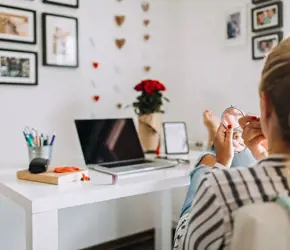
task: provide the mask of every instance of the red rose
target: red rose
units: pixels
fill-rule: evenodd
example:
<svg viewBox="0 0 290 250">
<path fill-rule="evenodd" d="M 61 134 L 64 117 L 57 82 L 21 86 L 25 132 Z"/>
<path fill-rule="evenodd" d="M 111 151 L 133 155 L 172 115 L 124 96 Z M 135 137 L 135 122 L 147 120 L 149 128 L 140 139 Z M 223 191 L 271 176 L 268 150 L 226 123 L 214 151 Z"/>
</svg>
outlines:
<svg viewBox="0 0 290 250">
<path fill-rule="evenodd" d="M 144 89 L 145 92 L 149 94 L 153 94 L 154 93 L 154 89 L 151 83 L 147 82 L 147 84 L 145 84 Z"/>
<path fill-rule="evenodd" d="M 165 91 L 165 86 L 161 83 L 158 81 L 156 81 L 156 86 L 157 90 L 161 91 Z"/>
<path fill-rule="evenodd" d="M 134 89 L 137 91 L 143 91 L 144 89 L 144 85 L 142 81 L 141 83 L 137 84 Z"/>
</svg>

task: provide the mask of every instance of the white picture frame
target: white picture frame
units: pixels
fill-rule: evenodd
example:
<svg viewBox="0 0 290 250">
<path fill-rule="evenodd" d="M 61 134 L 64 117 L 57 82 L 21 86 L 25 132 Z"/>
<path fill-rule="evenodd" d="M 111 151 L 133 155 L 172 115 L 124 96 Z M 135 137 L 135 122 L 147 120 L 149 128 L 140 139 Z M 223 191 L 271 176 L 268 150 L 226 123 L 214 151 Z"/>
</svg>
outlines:
<svg viewBox="0 0 290 250">
<path fill-rule="evenodd" d="M 248 11 L 247 5 L 241 5 L 234 7 L 230 8 L 225 11 L 224 20 L 224 40 L 225 46 L 238 46 L 245 45 L 247 42 L 248 28 L 247 23 L 248 25 L 248 18 L 247 9 Z"/>
</svg>

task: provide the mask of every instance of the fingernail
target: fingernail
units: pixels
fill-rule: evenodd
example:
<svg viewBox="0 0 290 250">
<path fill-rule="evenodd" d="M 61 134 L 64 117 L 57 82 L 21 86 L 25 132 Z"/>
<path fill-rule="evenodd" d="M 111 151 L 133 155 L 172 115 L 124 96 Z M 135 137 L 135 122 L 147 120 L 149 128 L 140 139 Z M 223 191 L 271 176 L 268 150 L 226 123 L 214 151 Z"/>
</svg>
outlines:
<svg viewBox="0 0 290 250">
<path fill-rule="evenodd" d="M 232 125 L 228 125 L 228 129 L 231 129 L 232 127 Z"/>
</svg>

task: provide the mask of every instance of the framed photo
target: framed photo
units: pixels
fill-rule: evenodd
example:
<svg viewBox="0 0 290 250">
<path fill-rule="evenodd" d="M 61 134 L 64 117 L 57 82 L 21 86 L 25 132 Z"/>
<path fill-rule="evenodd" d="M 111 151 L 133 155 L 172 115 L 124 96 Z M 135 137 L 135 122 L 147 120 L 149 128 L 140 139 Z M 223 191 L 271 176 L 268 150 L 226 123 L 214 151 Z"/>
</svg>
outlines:
<svg viewBox="0 0 290 250">
<path fill-rule="evenodd" d="M 183 122 L 164 122 L 163 125 L 164 139 L 165 147 L 165 151 L 167 155 L 189 154 L 189 148 L 187 130 L 186 124 Z"/>
<path fill-rule="evenodd" d="M 263 31 L 271 29 L 280 28 L 283 26 L 283 3 L 281 2 L 275 2 L 270 4 L 262 6 L 257 7 L 253 9 L 252 10 L 252 31 L 255 32 Z"/>
<path fill-rule="evenodd" d="M 225 12 L 225 21 L 224 25 L 225 29 L 225 42 L 226 46 L 233 46 L 245 44 L 247 40 L 247 11 L 246 6 L 241 6 L 234 8 L 230 9 Z"/>
<path fill-rule="evenodd" d="M 0 5 L 0 41 L 4 41 L 15 42 L 21 43 L 36 44 L 36 12 L 31 10 L 2 5 Z"/>
<path fill-rule="evenodd" d="M 43 0 L 44 3 L 52 4 L 62 6 L 74 8 L 79 8 L 79 0 Z"/>
<path fill-rule="evenodd" d="M 274 33 L 266 34 L 253 37 L 252 40 L 252 56 L 253 60 L 257 60 L 264 59 L 274 47 L 278 45 L 279 43 L 283 38 L 283 32 L 276 32 Z"/>
<path fill-rule="evenodd" d="M 47 66 L 64 67 L 73 68 L 77 68 L 79 64 L 78 45 L 78 21 L 76 18 L 45 13 L 42 14 L 43 34 L 43 65 Z"/>
<path fill-rule="evenodd" d="M 272 0 L 252 0 L 252 3 L 255 4 L 259 4 L 271 1 Z"/>
<path fill-rule="evenodd" d="M 38 85 L 38 56 L 36 52 L 31 52 L 12 50 L 4 49 L 0 49 L 0 84 L 24 85 Z"/>
</svg>

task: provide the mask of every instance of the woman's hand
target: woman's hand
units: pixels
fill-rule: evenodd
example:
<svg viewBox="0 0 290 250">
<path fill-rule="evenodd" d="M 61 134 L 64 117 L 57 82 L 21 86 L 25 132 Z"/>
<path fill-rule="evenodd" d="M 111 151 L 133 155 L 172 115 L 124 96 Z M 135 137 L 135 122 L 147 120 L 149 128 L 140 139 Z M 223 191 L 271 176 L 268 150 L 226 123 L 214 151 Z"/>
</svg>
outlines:
<svg viewBox="0 0 290 250">
<path fill-rule="evenodd" d="M 233 137 L 233 132 L 232 125 L 229 125 L 227 129 L 222 123 L 218 128 L 214 142 L 214 146 L 216 151 L 216 159 L 217 163 L 219 163 L 225 166 L 230 167 L 234 156 Z"/>
<path fill-rule="evenodd" d="M 245 145 L 247 146 L 257 160 L 258 160 L 267 156 L 268 154 L 268 145 L 267 140 L 264 135 L 261 129 L 260 119 L 254 116 L 243 116 L 239 121 L 240 126 L 243 130 L 243 134 L 242 136 L 244 140 Z"/>
</svg>

